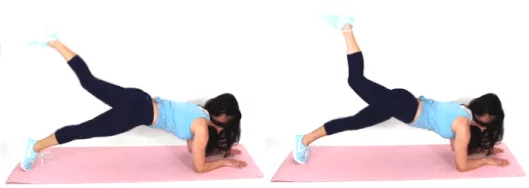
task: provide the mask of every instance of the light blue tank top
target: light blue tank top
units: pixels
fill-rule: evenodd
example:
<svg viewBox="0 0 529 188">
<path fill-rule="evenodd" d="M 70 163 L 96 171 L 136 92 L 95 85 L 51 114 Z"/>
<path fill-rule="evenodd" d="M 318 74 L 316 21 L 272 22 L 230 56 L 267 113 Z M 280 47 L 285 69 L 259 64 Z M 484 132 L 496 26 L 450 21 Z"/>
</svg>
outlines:
<svg viewBox="0 0 529 188">
<path fill-rule="evenodd" d="M 205 118 L 209 121 L 209 115 L 206 110 L 196 104 L 188 102 L 176 102 L 168 100 L 162 99 L 160 97 L 156 97 L 155 100 L 158 104 L 158 117 L 156 122 L 152 126 L 155 128 L 161 129 L 171 133 L 180 139 L 185 140 L 189 140 L 193 138 L 191 131 L 191 126 L 193 121 L 197 118 Z"/>
<path fill-rule="evenodd" d="M 455 137 L 455 133 L 452 131 L 452 125 L 456 118 L 463 116 L 467 118 L 471 121 L 472 120 L 472 116 L 466 108 L 459 103 L 455 102 L 448 102 L 438 101 L 420 96 L 419 99 L 423 102 L 422 104 L 421 113 L 418 119 L 410 126 L 426 129 L 434 132 L 438 134 L 442 137 L 447 139 L 451 139 Z"/>
</svg>

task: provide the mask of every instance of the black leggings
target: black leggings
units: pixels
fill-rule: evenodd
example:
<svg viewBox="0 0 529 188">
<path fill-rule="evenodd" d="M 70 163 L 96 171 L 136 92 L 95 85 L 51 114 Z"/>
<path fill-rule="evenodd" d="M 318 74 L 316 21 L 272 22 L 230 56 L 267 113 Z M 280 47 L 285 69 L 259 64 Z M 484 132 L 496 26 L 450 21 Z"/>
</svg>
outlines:
<svg viewBox="0 0 529 188">
<path fill-rule="evenodd" d="M 77 76 L 83 88 L 97 98 L 111 107 L 111 109 L 88 121 L 75 125 L 71 125 L 60 128 L 55 133 L 58 143 L 62 144 L 70 142 L 74 140 L 98 137 L 112 136 L 126 132 L 140 125 L 149 125 L 152 123 L 154 111 L 152 104 L 152 99 L 150 95 L 139 89 L 135 88 L 125 88 L 108 83 L 93 76 L 85 62 L 77 55 L 72 59 L 68 63 Z"/>
<path fill-rule="evenodd" d="M 359 52 L 348 55 L 349 73 L 348 84 L 357 94 L 361 98 L 369 105 L 355 115 L 347 117 L 332 120 L 324 124 L 325 131 L 329 135 L 349 130 L 356 130 L 372 126 L 385 121 L 393 117 L 405 123 L 411 123 L 415 117 L 418 107 L 418 102 L 415 96 L 408 91 L 400 88 L 391 90 L 372 81 L 366 78 L 363 73 L 364 69 L 364 64 L 362 52 Z"/>
</svg>

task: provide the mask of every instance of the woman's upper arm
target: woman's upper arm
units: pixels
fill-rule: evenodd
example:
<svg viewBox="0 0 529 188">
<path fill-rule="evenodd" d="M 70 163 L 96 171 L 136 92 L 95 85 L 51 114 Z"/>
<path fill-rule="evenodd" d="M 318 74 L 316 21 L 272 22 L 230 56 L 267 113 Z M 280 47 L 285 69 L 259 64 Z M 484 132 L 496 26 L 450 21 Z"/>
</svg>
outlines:
<svg viewBox="0 0 529 188">
<path fill-rule="evenodd" d="M 470 134 L 469 123 L 467 119 L 465 118 L 458 118 L 454 123 L 454 130 L 456 134 L 454 141 L 453 148 L 455 152 L 456 158 L 456 166 L 458 169 L 465 168 L 467 164 L 468 160 L 468 146 L 470 139 Z"/>
<path fill-rule="evenodd" d="M 192 154 L 193 166 L 195 170 L 195 171 L 199 172 L 203 170 L 205 166 L 206 160 L 206 151 L 205 151 L 209 137 L 207 123 L 206 121 L 199 121 L 195 123 L 200 123 L 196 126 L 194 126 L 194 139 L 193 139 L 191 148 Z M 202 124 L 204 125 L 199 125 Z"/>
<path fill-rule="evenodd" d="M 190 152 L 192 152 L 192 140 L 191 139 L 186 141 L 189 153 Z"/>
</svg>

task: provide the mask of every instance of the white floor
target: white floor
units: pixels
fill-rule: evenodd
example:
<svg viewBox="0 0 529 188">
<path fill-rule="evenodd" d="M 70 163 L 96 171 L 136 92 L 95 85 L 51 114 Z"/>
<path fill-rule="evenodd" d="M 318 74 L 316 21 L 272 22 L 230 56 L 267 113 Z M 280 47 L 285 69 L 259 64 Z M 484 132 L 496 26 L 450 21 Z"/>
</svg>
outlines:
<svg viewBox="0 0 529 188">
<path fill-rule="evenodd" d="M 122 135 L 106 138 L 100 138 L 81 141 L 77 141 L 70 143 L 64 146 L 126 146 L 163 145 L 165 144 L 170 145 L 185 144 L 184 142 L 177 139 L 173 136 L 164 133 L 160 131 L 142 127 L 140 127 Z M 0 187 L 6 186 L 7 188 L 26 187 L 52 187 L 56 188 L 65 187 L 93 187 L 95 184 L 80 184 L 70 185 L 66 184 L 52 185 L 25 185 L 15 184 L 5 185 L 5 181 L 18 162 L 19 156 L 17 158 L 20 148 L 16 146 L 18 139 L 8 139 L 2 145 L 2 156 L 0 172 Z M 259 179 L 224 180 L 218 181 L 198 181 L 182 182 L 160 183 L 148 183 L 106 184 L 97 184 L 100 185 L 109 185 L 113 187 L 130 187 L 134 186 L 141 187 L 149 186 L 164 187 L 180 187 L 199 186 L 214 183 L 219 187 L 237 186 L 260 185 L 267 184 L 269 181 L 264 178 Z M 261 143 L 259 140 L 241 140 L 241 144 L 244 144 L 250 154 L 256 163 L 260 166 L 262 171 L 264 171 L 263 166 L 265 166 L 264 149 L 264 139 Z"/>
<path fill-rule="evenodd" d="M 324 138 L 314 143 L 314 145 L 403 145 L 426 144 L 435 144 L 446 143 L 444 140 L 432 133 L 422 130 L 407 127 L 402 124 L 394 124 L 390 123 L 358 131 L 339 134 L 330 137 Z M 276 182 L 272 183 L 273 187 L 286 187 L 290 188 L 299 187 L 320 187 L 324 186 L 329 187 L 388 187 L 397 186 L 420 187 L 496 187 L 508 185 L 511 187 L 527 187 L 529 181 L 529 177 L 520 177 L 518 178 L 504 178 L 482 179 L 446 180 L 413 181 L 359 182 L 347 182 L 305 183 L 288 183 Z M 271 179 L 287 155 L 292 150 L 293 142 L 292 134 L 287 134 L 267 137 L 267 163 L 264 172 L 269 180 Z M 526 146 L 524 142 L 517 144 L 511 139 L 504 140 L 520 162 L 526 173 L 529 169 L 529 153 L 526 152 Z"/>
</svg>

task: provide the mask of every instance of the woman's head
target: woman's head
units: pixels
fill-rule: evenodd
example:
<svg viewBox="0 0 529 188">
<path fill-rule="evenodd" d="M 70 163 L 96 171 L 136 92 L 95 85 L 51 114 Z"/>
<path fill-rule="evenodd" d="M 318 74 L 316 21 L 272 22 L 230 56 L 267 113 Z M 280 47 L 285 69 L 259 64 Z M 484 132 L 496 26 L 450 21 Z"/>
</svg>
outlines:
<svg viewBox="0 0 529 188">
<path fill-rule="evenodd" d="M 206 155 L 210 155 L 220 151 L 225 153 L 225 157 L 228 156 L 232 146 L 239 142 L 241 129 L 240 128 L 240 122 L 242 115 L 239 109 L 239 106 L 235 96 L 229 93 L 225 93 L 218 96 L 207 101 L 204 107 L 207 110 L 211 117 L 210 120 L 214 125 L 216 127 L 210 126 L 209 129 L 209 139 L 206 150 Z"/>
<path fill-rule="evenodd" d="M 470 154 L 483 151 L 488 149 L 488 155 L 492 154 L 492 150 L 495 145 L 502 140 L 504 131 L 503 124 L 505 115 L 502 106 L 501 102 L 498 96 L 492 93 L 488 93 L 478 98 L 472 100 L 468 106 L 472 113 L 473 119 L 473 126 L 471 126 L 471 138 L 468 149 Z"/>
</svg>

